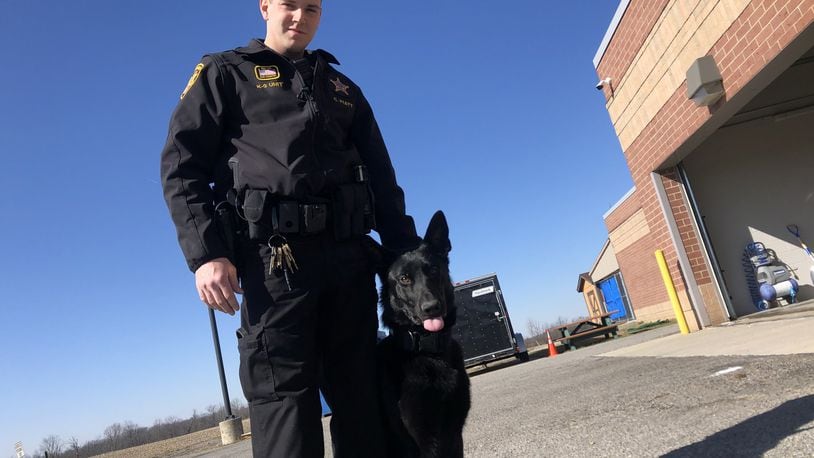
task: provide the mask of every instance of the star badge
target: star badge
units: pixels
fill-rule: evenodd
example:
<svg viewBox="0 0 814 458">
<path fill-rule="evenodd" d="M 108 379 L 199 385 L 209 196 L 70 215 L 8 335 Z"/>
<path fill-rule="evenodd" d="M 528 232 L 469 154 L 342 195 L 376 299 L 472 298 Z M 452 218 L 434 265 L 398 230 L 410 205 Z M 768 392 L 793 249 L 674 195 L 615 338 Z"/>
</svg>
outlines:
<svg viewBox="0 0 814 458">
<path fill-rule="evenodd" d="M 338 76 L 335 80 L 330 80 L 330 82 L 334 84 L 335 88 L 335 92 L 341 92 L 345 95 L 349 95 L 348 90 L 350 87 L 342 82 L 341 81 Z"/>
</svg>

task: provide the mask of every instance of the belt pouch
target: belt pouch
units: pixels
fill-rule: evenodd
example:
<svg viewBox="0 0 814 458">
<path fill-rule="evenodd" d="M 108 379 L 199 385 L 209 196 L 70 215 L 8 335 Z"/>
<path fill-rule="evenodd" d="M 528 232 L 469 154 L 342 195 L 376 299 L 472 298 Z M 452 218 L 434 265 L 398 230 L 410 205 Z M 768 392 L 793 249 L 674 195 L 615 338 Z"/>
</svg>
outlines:
<svg viewBox="0 0 814 458">
<path fill-rule="evenodd" d="M 352 186 L 354 203 L 351 218 L 351 231 L 352 235 L 362 235 L 367 233 L 365 225 L 365 214 L 364 209 L 367 202 L 367 192 L 365 184 L 356 184 Z"/>
<path fill-rule="evenodd" d="M 322 205 L 307 204 L 302 206 L 303 225 L 305 226 L 305 232 L 311 234 L 318 233 L 325 230 L 327 222 L 327 205 Z"/>
<path fill-rule="evenodd" d="M 353 211 L 354 195 L 352 187 L 348 185 L 339 185 L 333 199 L 333 213 L 334 233 L 337 240 L 348 239 L 351 235 L 351 220 Z"/>
<path fill-rule="evenodd" d="M 254 240 L 267 240 L 271 233 L 271 227 L 264 223 L 263 217 L 267 210 L 269 198 L 269 192 L 264 190 L 248 189 L 245 194 L 243 204 L 243 212 L 248 224 L 249 239 Z"/>
<path fill-rule="evenodd" d="M 297 202 L 287 201 L 281 201 L 273 208 L 272 215 L 272 223 L 275 233 L 297 233 L 300 231 L 299 210 L 299 206 Z"/>
</svg>

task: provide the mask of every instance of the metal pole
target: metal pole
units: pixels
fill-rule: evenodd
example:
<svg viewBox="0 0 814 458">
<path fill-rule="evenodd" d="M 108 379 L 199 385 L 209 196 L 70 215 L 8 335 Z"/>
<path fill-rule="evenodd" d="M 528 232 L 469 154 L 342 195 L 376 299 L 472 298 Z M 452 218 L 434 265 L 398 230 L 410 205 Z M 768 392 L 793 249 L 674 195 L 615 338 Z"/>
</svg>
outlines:
<svg viewBox="0 0 814 458">
<path fill-rule="evenodd" d="M 685 319 L 684 314 L 675 290 L 674 284 L 671 278 L 667 264 L 662 250 L 656 250 L 655 254 L 665 286 L 677 320 L 681 334 L 689 334 L 689 329 Z"/>
<path fill-rule="evenodd" d="M 214 310 L 209 307 L 209 315 L 215 351 L 223 397 L 225 410 L 227 415 L 227 419 L 233 418 L 228 392 L 219 340 L 218 332 Z"/>
</svg>

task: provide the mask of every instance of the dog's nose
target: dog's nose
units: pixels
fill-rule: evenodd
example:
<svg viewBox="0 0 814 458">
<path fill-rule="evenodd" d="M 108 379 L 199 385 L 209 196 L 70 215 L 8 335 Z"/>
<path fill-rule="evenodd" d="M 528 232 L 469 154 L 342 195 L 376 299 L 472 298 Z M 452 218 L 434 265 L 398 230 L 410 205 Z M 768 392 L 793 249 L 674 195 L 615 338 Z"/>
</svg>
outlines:
<svg viewBox="0 0 814 458">
<path fill-rule="evenodd" d="M 428 301 L 421 304 L 421 309 L 426 315 L 431 316 L 436 316 L 440 313 L 441 309 L 440 305 L 438 301 Z"/>
</svg>

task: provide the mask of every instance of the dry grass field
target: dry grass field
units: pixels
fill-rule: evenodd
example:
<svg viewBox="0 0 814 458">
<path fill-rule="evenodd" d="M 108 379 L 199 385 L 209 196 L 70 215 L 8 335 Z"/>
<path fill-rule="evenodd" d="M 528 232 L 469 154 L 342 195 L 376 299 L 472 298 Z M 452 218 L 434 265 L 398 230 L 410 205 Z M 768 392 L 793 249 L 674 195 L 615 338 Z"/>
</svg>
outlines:
<svg viewBox="0 0 814 458">
<path fill-rule="evenodd" d="M 218 426 L 186 435 L 148 444 L 103 454 L 97 456 L 107 458 L 158 458 L 188 456 L 200 454 L 218 448 L 221 444 L 220 432 Z M 249 420 L 244 418 L 243 423 L 244 431 L 249 432 Z"/>
</svg>

